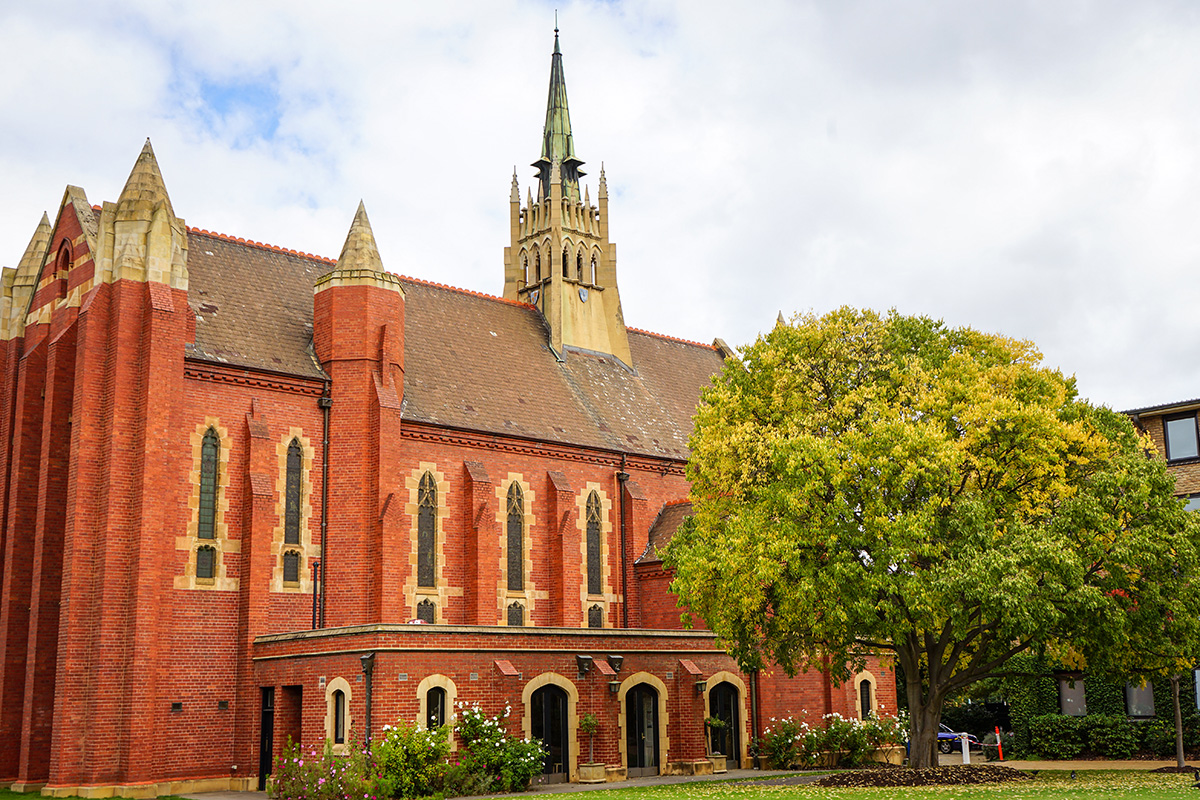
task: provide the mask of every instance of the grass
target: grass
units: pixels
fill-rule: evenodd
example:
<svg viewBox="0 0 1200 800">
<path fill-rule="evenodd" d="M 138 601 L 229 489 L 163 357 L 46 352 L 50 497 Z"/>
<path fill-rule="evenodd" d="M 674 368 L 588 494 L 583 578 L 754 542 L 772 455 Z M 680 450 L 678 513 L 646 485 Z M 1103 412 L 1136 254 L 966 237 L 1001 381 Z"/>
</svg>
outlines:
<svg viewBox="0 0 1200 800">
<path fill-rule="evenodd" d="M 881 800 L 897 797 L 906 800 L 1081 800 L 1135 799 L 1140 800 L 1179 800 L 1195 794 L 1200 799 L 1200 791 L 1191 788 L 1195 782 L 1191 775 L 1161 774 L 1130 770 L 1080 771 L 1076 779 L 1070 779 L 1069 772 L 1040 772 L 1036 779 L 999 785 L 856 789 L 738 785 L 728 782 L 697 782 L 654 787 L 623 787 L 576 795 L 562 795 L 583 800 Z"/>
<path fill-rule="evenodd" d="M 1043 771 L 1033 780 L 998 785 L 855 789 L 771 786 L 725 782 L 693 782 L 662 786 L 626 786 L 577 794 L 552 796 L 580 800 L 737 800 L 880 800 L 897 797 L 907 800 L 1115 800 L 1177 800 L 1195 795 L 1200 800 L 1200 791 L 1191 788 L 1195 782 L 1191 775 L 1153 773 L 1131 770 L 1089 771 L 1079 771 L 1077 779 L 1071 780 L 1068 772 Z M 0 788 L 0 800 L 30 800 L 38 794 L 21 794 Z M 182 800 L 182 798 L 159 798 L 159 800 Z"/>
</svg>

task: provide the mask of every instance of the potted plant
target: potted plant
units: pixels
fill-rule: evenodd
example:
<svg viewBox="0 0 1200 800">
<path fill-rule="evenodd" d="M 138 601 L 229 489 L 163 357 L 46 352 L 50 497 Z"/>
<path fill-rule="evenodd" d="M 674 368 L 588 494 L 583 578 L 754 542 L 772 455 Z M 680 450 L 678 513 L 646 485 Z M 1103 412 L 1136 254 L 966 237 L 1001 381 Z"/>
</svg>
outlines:
<svg viewBox="0 0 1200 800">
<path fill-rule="evenodd" d="M 709 748 L 708 760 L 713 764 L 713 773 L 723 773 L 727 771 L 726 764 L 726 759 L 729 754 L 715 752 L 714 740 L 717 736 L 726 726 L 726 721 L 718 717 L 708 716 L 704 721 L 706 732 L 706 738 Z"/>
<path fill-rule="evenodd" d="M 579 765 L 579 783 L 601 783 L 606 780 L 604 764 L 595 762 L 594 757 L 594 737 L 599 728 L 598 718 L 592 713 L 586 713 L 579 722 L 579 729 L 589 737 L 589 750 L 588 763 Z"/>
</svg>

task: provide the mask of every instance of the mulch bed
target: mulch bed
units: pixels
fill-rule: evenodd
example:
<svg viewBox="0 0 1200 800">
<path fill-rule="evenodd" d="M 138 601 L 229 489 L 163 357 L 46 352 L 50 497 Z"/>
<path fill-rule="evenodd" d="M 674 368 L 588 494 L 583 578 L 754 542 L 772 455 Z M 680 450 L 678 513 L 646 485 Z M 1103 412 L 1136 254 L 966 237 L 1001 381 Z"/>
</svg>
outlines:
<svg viewBox="0 0 1200 800">
<path fill-rule="evenodd" d="M 1019 770 L 1007 767 L 962 765 L 958 766 L 945 766 L 922 769 L 874 769 L 843 772 L 827 776 L 814 782 L 814 785 L 826 787 L 880 787 L 985 784 L 1030 780 L 1032 776 Z"/>
<path fill-rule="evenodd" d="M 1155 773 L 1193 773 L 1197 771 L 1197 767 L 1192 765 L 1186 765 L 1182 767 L 1171 765 L 1173 766 L 1165 766 L 1149 771 Z"/>
</svg>

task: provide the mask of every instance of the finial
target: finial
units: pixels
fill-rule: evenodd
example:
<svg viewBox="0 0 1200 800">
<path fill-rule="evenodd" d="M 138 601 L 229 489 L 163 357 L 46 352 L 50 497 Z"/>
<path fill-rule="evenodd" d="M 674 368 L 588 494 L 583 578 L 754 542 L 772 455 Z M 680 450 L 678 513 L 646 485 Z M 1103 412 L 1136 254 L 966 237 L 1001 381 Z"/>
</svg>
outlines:
<svg viewBox="0 0 1200 800">
<path fill-rule="evenodd" d="M 776 322 L 776 327 L 786 327 L 786 322 L 781 310 L 779 310 Z"/>
<path fill-rule="evenodd" d="M 519 203 L 519 186 L 517 174 L 515 166 L 514 167 L 510 197 L 511 202 Z"/>
</svg>

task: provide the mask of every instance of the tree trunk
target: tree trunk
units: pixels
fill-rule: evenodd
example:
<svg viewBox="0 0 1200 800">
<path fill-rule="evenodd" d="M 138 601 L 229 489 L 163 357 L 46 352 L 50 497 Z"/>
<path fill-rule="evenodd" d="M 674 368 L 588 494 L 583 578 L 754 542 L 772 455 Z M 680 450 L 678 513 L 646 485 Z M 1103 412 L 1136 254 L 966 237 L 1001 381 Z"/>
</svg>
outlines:
<svg viewBox="0 0 1200 800">
<path fill-rule="evenodd" d="M 918 683 L 914 694 L 912 684 L 909 685 L 908 695 L 910 722 L 909 737 L 910 741 L 909 766 L 916 769 L 938 766 L 937 744 L 940 725 L 941 707 L 940 703 L 927 703 L 923 697 Z"/>
<path fill-rule="evenodd" d="M 1177 674 L 1170 677 L 1170 682 L 1174 714 L 1177 767 L 1184 768 L 1185 762 L 1182 714 L 1180 700 L 1180 676 Z"/>
</svg>

